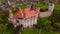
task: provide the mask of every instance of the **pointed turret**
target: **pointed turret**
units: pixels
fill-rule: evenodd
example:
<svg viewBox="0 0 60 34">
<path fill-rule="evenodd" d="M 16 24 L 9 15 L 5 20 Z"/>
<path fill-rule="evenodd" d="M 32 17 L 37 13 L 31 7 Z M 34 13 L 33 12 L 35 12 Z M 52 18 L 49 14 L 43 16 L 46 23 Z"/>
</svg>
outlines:
<svg viewBox="0 0 60 34">
<path fill-rule="evenodd" d="M 14 17 L 12 12 L 10 8 L 9 10 L 9 16 L 10 18 Z"/>
<path fill-rule="evenodd" d="M 23 12 L 19 6 L 19 8 L 18 13 L 13 16 L 16 18 L 23 18 Z"/>
</svg>

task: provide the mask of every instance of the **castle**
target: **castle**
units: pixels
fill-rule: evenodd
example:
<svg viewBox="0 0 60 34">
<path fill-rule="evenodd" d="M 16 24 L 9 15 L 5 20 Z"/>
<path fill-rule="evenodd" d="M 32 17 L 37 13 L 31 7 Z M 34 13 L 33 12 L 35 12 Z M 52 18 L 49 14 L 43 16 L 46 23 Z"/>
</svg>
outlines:
<svg viewBox="0 0 60 34">
<path fill-rule="evenodd" d="M 24 11 L 20 9 L 17 14 L 14 15 L 14 18 L 12 19 L 10 19 L 13 17 L 11 13 L 10 16 L 11 16 L 9 19 L 11 20 L 9 21 L 15 22 L 12 24 L 16 25 L 19 24 L 17 25 L 21 24 L 20 25 L 22 24 L 24 28 L 31 27 L 34 25 L 32 24 L 37 24 L 37 20 L 39 11 L 31 10 L 29 9 L 31 8 L 26 8 Z M 19 23 L 18 24 L 16 20 L 18 20 Z M 39 8 L 35 9 L 38 10 L 39 10 Z M 9 12 L 10 12 L 10 11 L 9 10 Z"/>
<path fill-rule="evenodd" d="M 52 8 L 47 10 L 49 11 L 42 12 L 38 11 L 41 9 L 39 8 L 34 9 L 36 10 L 30 10 L 30 8 L 25 8 L 25 10 L 22 10 L 20 7 L 18 13 L 14 15 L 12 13 L 10 9 L 9 11 L 9 19 L 8 19 L 10 23 L 11 23 L 15 26 L 14 27 L 21 25 L 23 25 L 24 28 L 31 27 L 33 27 L 34 23 L 36 26 L 37 22 L 37 18 L 39 17 L 40 18 L 47 17 L 51 15 L 54 8 L 54 6 L 49 7 Z"/>
</svg>

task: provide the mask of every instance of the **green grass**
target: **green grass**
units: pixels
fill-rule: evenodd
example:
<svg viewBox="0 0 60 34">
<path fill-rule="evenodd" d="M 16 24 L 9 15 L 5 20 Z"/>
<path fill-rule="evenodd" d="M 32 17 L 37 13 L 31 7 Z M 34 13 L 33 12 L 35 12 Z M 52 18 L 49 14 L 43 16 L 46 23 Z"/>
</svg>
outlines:
<svg viewBox="0 0 60 34">
<path fill-rule="evenodd" d="M 39 32 L 39 30 L 38 29 L 34 30 L 26 30 L 26 29 L 22 31 L 22 34 L 38 34 Z"/>
<path fill-rule="evenodd" d="M 56 32 L 52 30 L 45 29 L 41 31 L 41 34 L 60 34 L 60 32 Z"/>
<path fill-rule="evenodd" d="M 36 4 L 36 7 L 40 7 L 42 9 L 47 9 L 48 7 L 48 5 L 40 4 Z"/>
<path fill-rule="evenodd" d="M 2 34 L 3 30 L 3 25 L 1 23 L 0 28 L 0 34 Z"/>
</svg>

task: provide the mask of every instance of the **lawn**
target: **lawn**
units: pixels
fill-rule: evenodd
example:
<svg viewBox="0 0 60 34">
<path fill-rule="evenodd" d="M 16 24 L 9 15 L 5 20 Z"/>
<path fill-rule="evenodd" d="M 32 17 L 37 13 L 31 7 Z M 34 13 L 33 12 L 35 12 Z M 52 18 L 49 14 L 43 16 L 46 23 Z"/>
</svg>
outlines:
<svg viewBox="0 0 60 34">
<path fill-rule="evenodd" d="M 3 26 L 4 25 L 0 24 L 0 34 L 2 34 L 3 30 Z"/>
</svg>

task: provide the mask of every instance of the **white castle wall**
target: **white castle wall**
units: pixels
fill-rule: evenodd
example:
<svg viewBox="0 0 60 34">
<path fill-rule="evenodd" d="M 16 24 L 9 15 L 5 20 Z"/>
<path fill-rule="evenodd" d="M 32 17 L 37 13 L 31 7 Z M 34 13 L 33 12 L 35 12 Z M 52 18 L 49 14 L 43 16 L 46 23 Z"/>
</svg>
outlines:
<svg viewBox="0 0 60 34">
<path fill-rule="evenodd" d="M 24 28 L 31 27 L 34 25 L 32 24 L 37 24 L 37 18 L 25 19 L 16 19 L 11 18 L 7 19 L 12 23 L 13 23 L 14 27 L 15 27 L 22 24 Z M 16 20 L 20 21 L 19 22 L 18 24 Z"/>
<path fill-rule="evenodd" d="M 24 19 L 23 26 L 24 28 L 31 27 L 34 25 L 32 24 L 37 24 L 37 19 L 36 18 L 33 18 L 29 19 Z M 21 21 L 20 20 L 20 22 L 21 22 Z"/>
<path fill-rule="evenodd" d="M 47 17 L 51 16 L 52 12 L 48 11 L 44 13 L 40 13 L 39 16 L 40 18 Z"/>
</svg>

